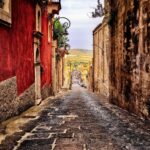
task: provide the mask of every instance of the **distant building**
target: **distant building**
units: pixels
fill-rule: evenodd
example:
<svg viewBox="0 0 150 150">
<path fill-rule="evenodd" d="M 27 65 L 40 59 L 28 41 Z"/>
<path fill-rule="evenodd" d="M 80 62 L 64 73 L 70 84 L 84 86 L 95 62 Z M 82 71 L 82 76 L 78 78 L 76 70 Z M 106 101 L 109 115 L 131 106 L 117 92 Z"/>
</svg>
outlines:
<svg viewBox="0 0 150 150">
<path fill-rule="evenodd" d="M 47 1 L 41 0 L 31 0 L 27 1 L 23 0 L 1 0 L 0 3 L 0 115 L 0 121 L 4 120 L 21 112 L 33 105 L 39 103 L 44 98 L 48 97 L 53 92 L 52 85 L 52 42 L 53 44 L 52 33 L 53 17 L 55 13 L 59 13 L 61 7 L 60 0 L 51 0 Z"/>
</svg>

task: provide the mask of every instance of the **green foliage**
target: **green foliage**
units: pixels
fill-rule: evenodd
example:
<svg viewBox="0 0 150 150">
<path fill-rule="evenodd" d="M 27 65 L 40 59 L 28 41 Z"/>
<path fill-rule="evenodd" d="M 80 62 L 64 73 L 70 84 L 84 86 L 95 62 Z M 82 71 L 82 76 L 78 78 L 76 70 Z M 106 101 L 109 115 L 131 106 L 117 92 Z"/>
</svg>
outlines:
<svg viewBox="0 0 150 150">
<path fill-rule="evenodd" d="M 69 41 L 67 36 L 65 35 L 64 34 L 65 30 L 63 26 L 57 18 L 56 18 L 54 22 L 53 31 L 54 31 L 53 36 L 54 40 L 56 40 L 57 38 L 58 42 L 58 46 L 59 48 L 64 47 L 67 42 Z"/>
<path fill-rule="evenodd" d="M 58 37 L 62 36 L 64 31 L 63 28 L 63 27 L 59 20 L 57 18 L 54 20 L 53 33 L 54 31 L 53 36 L 54 39 L 58 39 Z"/>
</svg>

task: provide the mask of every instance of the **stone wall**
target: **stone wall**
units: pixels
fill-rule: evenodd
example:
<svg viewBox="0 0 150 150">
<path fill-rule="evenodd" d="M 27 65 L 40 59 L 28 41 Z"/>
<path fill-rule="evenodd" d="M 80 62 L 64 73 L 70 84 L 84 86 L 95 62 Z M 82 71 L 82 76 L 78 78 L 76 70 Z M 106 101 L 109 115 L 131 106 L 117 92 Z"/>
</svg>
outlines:
<svg viewBox="0 0 150 150">
<path fill-rule="evenodd" d="M 116 1 L 110 0 L 111 12 L 109 23 L 111 27 L 111 51 L 110 56 L 111 54 L 110 71 L 110 101 L 115 104 L 130 111 L 141 115 L 148 116 L 150 115 L 150 8 L 150 0 L 118 0 Z"/>
<path fill-rule="evenodd" d="M 42 89 L 42 93 L 41 91 L 42 95 L 42 99 L 45 99 L 53 95 L 53 91 L 51 86 L 44 86 Z"/>
<path fill-rule="evenodd" d="M 103 23 L 96 27 L 93 33 L 94 43 L 93 47 L 94 47 L 94 81 L 94 91 L 106 96 L 109 96 L 109 59 L 110 61 L 109 57 L 110 51 L 109 53 L 110 47 L 110 37 L 109 26 L 108 26 L 106 18 L 103 21 Z"/>
<path fill-rule="evenodd" d="M 0 85 L 0 118 L 0 122 L 16 115 L 17 115 L 27 109 L 33 105 L 34 105 L 34 85 L 30 86 L 24 93 L 19 96 L 17 96 L 17 90 L 16 77 L 14 77 L 7 80 L 1 82 Z"/>
</svg>

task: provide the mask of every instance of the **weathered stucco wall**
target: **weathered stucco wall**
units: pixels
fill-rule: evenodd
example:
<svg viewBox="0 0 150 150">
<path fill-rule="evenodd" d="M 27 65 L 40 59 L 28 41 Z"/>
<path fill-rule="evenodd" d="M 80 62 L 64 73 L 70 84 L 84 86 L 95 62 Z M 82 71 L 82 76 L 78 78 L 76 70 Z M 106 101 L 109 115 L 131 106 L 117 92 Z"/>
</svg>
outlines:
<svg viewBox="0 0 150 150">
<path fill-rule="evenodd" d="M 1 81 L 5 80 L 14 76 L 17 76 L 17 90 L 18 94 L 20 94 L 31 85 L 34 83 L 33 52 L 33 40 L 32 33 L 34 29 L 35 25 L 35 17 L 34 0 L 28 1 L 12 0 L 12 23 L 11 27 L 0 26 L 0 77 L 0 81 Z"/>
<path fill-rule="evenodd" d="M 0 112 L 1 116 L 0 117 L 0 121 L 4 120 L 17 114 L 24 111 L 35 103 L 35 77 L 34 54 L 34 38 L 33 33 L 36 29 L 36 0 L 25 1 L 27 0 L 20 1 L 22 0 L 12 0 L 12 7 L 11 5 L 12 11 L 12 23 L 10 27 L 0 24 Z M 41 23 L 43 37 L 42 37 L 40 45 L 40 54 L 41 58 L 40 60 L 42 68 L 41 71 L 41 90 L 43 99 L 51 95 L 52 88 L 51 90 L 52 74 L 52 24 L 48 24 L 48 13 L 46 7 L 42 7 L 42 25 Z M 49 39 L 47 38 L 49 33 Z"/>
<path fill-rule="evenodd" d="M 110 19 L 109 23 L 111 27 L 111 51 L 110 74 L 110 100 L 111 102 L 129 110 L 129 111 L 146 116 L 150 116 L 150 8 L 150 0 L 120 0 L 114 1 L 110 1 L 111 8 L 111 12 Z"/>
<path fill-rule="evenodd" d="M 52 86 L 52 21 L 48 20 L 48 12 L 46 8 L 45 9 L 42 13 L 42 30 L 43 36 L 41 42 L 41 47 L 40 51 L 41 57 L 41 64 L 42 68 L 41 77 L 42 98 L 45 98 L 51 95 L 52 93 L 52 88 L 51 90 Z"/>
<path fill-rule="evenodd" d="M 22 112 L 34 104 L 34 71 L 33 40 L 33 36 L 32 34 L 35 27 L 35 4 L 34 0 L 28 1 L 12 0 L 11 6 L 12 14 L 12 19 L 11 17 L 12 22 L 11 27 L 3 25 L 0 26 L 0 115 L 0 121 L 1 121 L 18 114 Z"/>
</svg>

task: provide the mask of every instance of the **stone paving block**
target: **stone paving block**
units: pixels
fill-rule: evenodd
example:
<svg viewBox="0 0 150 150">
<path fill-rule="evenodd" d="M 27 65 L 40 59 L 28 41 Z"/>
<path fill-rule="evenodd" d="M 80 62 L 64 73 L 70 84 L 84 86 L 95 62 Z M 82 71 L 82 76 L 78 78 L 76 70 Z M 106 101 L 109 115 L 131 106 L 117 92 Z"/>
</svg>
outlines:
<svg viewBox="0 0 150 150">
<path fill-rule="evenodd" d="M 27 139 L 23 141 L 18 149 L 19 150 L 31 150 L 29 149 L 34 150 L 36 150 L 37 147 L 37 150 L 43 150 L 44 148 L 45 147 L 51 148 L 53 143 L 54 143 L 54 138 L 44 139 L 39 139 L 41 138 L 37 139 L 27 140 Z M 43 146 L 43 149 L 42 148 Z"/>
<path fill-rule="evenodd" d="M 80 150 L 140 150 L 150 150 L 150 130 L 148 130 L 148 125 L 146 125 L 134 117 L 130 117 L 120 109 L 115 108 L 117 111 L 114 112 L 112 105 L 112 110 L 107 108 L 109 104 L 102 103 L 98 101 L 98 97 L 88 93 L 87 90 L 78 89 L 73 91 L 60 103 L 61 99 L 58 100 L 58 104 L 57 102 L 52 105 L 53 111 L 49 110 L 55 115 L 51 115 L 47 107 L 43 115 L 39 117 L 43 119 L 38 119 L 36 122 L 32 123 L 32 128 L 27 130 L 30 136 L 26 137 L 25 134 L 21 140 L 17 139 L 18 143 L 22 142 L 18 150 Z M 79 117 L 70 119 L 65 120 L 67 117 L 68 119 L 71 113 Z M 114 114 L 117 112 L 119 115 Z M 51 149 L 55 147 L 55 149 Z M 129 118 L 131 119 L 124 119 Z"/>
<path fill-rule="evenodd" d="M 83 150 L 83 145 L 77 144 L 68 144 L 64 145 L 55 145 L 57 146 L 53 149 L 56 150 Z"/>
<path fill-rule="evenodd" d="M 78 138 L 77 137 L 73 138 L 58 138 L 57 141 L 58 146 L 60 142 L 62 145 L 72 144 L 74 144 L 79 145 L 77 144 L 83 145 L 85 142 L 83 136 L 82 138 Z"/>
<path fill-rule="evenodd" d="M 35 133 L 27 137 L 28 141 L 30 139 L 40 139 L 38 138 L 42 139 L 45 139 L 49 137 L 50 135 L 50 133 Z"/>
<path fill-rule="evenodd" d="M 31 146 L 23 146 L 18 149 L 19 150 L 51 150 L 52 149 L 52 145 L 47 144 L 49 145 L 42 145 L 34 144 Z"/>
<path fill-rule="evenodd" d="M 60 133 L 56 134 L 52 134 L 52 137 L 55 138 L 73 138 L 74 136 L 74 134 L 72 133 Z"/>
</svg>

